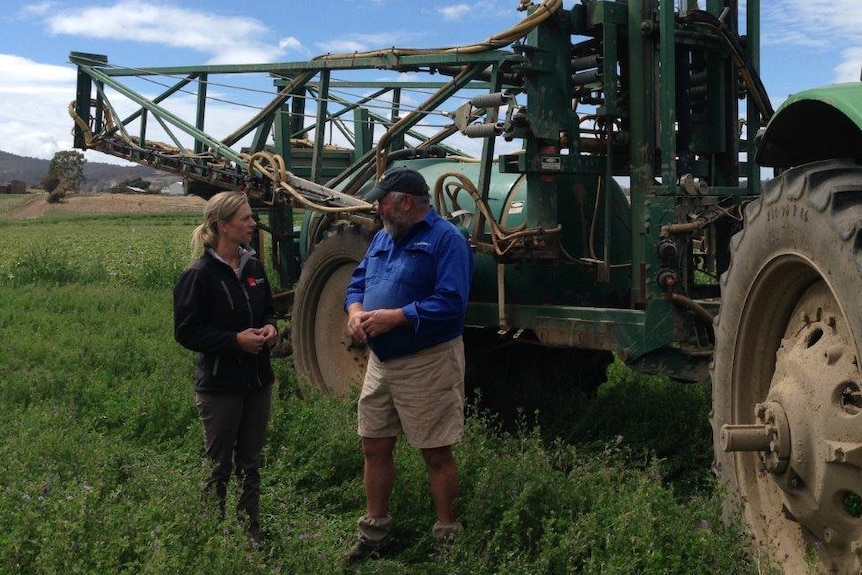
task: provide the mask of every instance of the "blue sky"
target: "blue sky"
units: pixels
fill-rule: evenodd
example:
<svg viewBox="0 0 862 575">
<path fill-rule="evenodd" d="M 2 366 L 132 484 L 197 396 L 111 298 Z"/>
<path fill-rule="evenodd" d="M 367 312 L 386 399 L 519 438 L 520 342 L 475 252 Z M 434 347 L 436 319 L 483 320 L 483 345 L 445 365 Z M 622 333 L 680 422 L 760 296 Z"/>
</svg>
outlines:
<svg viewBox="0 0 862 575">
<path fill-rule="evenodd" d="M 524 13 L 515 11 L 519 0 L 450 0 L 332 0 L 265 2 L 174 0 L 165 1 L 133 0 L 20 2 L 7 0 L 0 15 L 0 150 L 26 156 L 49 159 L 58 151 L 72 149 L 68 105 L 75 95 L 75 67 L 68 63 L 69 51 L 107 54 L 111 63 L 129 67 L 252 63 L 306 60 L 323 53 L 351 52 L 392 46 L 422 48 L 462 45 L 482 41 L 522 20 Z M 762 80 L 775 105 L 802 89 L 836 82 L 859 81 L 862 64 L 862 0 L 761 0 L 762 54 Z M 103 155 L 87 156 L 90 161 L 111 161 Z M 564 0 L 567 9 L 579 0 Z"/>
</svg>

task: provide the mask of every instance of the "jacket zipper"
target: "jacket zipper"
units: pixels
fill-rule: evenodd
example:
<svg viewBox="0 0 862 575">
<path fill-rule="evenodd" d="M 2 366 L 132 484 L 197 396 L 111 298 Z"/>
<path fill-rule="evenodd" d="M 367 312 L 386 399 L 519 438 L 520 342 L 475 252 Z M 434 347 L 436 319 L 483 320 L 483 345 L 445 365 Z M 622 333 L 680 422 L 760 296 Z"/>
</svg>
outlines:
<svg viewBox="0 0 862 575">
<path fill-rule="evenodd" d="M 221 282 L 221 286 L 228 300 L 231 310 L 235 309 L 236 307 L 229 288 L 223 280 Z"/>
<path fill-rule="evenodd" d="M 250 325 L 254 326 L 254 318 L 249 295 L 245 283 L 239 278 L 237 278 L 239 282 L 242 291 L 245 297 L 246 305 L 249 315 L 250 321 Z M 255 363 L 255 375 L 258 389 L 263 386 L 260 380 L 260 364 L 259 355 L 254 355 Z"/>
</svg>

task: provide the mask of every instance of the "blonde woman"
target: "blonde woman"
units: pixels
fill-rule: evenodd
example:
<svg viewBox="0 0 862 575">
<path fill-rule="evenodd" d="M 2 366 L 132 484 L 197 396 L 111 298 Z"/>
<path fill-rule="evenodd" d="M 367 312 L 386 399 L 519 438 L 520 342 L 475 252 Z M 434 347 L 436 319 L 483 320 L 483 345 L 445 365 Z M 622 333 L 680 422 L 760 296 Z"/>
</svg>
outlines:
<svg viewBox="0 0 862 575">
<path fill-rule="evenodd" d="M 234 471 L 241 486 L 241 494 L 237 504 L 237 513 L 247 529 L 253 546 L 259 543 L 260 463 L 271 409 L 273 374 L 268 351 L 278 338 L 271 291 L 263 265 L 249 245 L 256 228 L 256 222 L 246 196 L 235 191 L 215 194 L 204 206 L 204 222 L 193 231 L 192 242 L 196 258 L 182 274 L 174 288 L 174 338 L 184 347 L 199 353 L 194 379 L 196 403 L 202 424 L 206 454 L 213 464 L 209 478 L 201 484 L 206 500 L 218 503 L 220 515 L 224 515 L 227 484 Z"/>
</svg>

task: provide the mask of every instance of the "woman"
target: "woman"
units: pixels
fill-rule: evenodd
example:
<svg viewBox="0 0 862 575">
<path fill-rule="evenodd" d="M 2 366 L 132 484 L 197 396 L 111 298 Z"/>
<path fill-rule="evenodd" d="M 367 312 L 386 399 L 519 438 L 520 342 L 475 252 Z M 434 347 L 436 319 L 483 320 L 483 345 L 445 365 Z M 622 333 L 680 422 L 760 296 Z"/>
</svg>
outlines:
<svg viewBox="0 0 862 575">
<path fill-rule="evenodd" d="M 248 531 L 253 545 L 259 542 L 260 463 L 271 407 L 273 375 L 268 351 L 278 338 L 270 287 L 262 264 L 248 245 L 257 226 L 246 195 L 235 192 L 223 192 L 215 195 L 204 205 L 204 222 L 193 231 L 192 244 L 196 259 L 183 273 L 174 288 L 174 321 L 175 339 L 183 346 L 199 353 L 194 379 L 196 403 L 202 424 L 207 457 L 213 461 L 212 473 L 202 486 L 206 499 L 215 498 L 223 518 L 227 485 L 235 463 L 237 478 L 243 487 L 236 511 Z"/>
</svg>

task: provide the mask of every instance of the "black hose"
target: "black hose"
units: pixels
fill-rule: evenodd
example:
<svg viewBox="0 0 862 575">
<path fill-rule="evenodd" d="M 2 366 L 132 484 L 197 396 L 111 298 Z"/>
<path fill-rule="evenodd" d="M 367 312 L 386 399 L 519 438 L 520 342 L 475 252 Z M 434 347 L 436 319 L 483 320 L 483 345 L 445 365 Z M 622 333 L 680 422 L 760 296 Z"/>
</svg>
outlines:
<svg viewBox="0 0 862 575">
<path fill-rule="evenodd" d="M 716 16 L 703 10 L 696 10 L 688 13 L 684 19 L 694 24 L 699 24 L 707 26 L 717 31 L 722 39 L 728 47 L 736 65 L 740 68 L 743 80 L 752 95 L 764 122 L 768 122 L 774 114 L 774 110 L 758 73 L 750 64 L 736 34 L 731 33 L 730 29 Z"/>
</svg>

